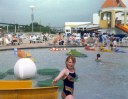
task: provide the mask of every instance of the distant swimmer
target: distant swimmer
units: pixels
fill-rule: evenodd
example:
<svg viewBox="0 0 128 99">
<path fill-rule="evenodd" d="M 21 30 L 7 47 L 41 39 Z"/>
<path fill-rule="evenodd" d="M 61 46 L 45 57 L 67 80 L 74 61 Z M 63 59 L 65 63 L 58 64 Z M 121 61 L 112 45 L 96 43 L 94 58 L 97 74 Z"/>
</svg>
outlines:
<svg viewBox="0 0 128 99">
<path fill-rule="evenodd" d="M 94 60 L 98 61 L 101 61 L 101 56 L 98 52 L 96 59 Z"/>
</svg>

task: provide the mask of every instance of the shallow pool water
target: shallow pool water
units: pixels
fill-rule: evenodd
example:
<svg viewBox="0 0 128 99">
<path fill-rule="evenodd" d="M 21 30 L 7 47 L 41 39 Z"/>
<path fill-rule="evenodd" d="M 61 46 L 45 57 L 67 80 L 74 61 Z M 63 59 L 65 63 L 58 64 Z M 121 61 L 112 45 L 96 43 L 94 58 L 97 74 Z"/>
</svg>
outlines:
<svg viewBox="0 0 128 99">
<path fill-rule="evenodd" d="M 127 53 L 104 52 L 101 52 L 100 51 L 102 60 L 101 62 L 97 62 L 95 61 L 96 55 L 99 52 L 97 51 L 87 51 L 82 47 L 78 48 L 68 48 L 68 50 L 64 51 L 51 51 L 48 49 L 23 49 L 27 52 L 30 52 L 35 61 L 35 63 L 37 67 L 37 69 L 48 68 L 57 68 L 61 71 L 64 67 L 65 69 L 65 58 L 67 57 L 66 54 L 71 49 L 76 49 L 81 52 L 87 54 L 88 57 L 82 58 L 76 58 L 77 60 L 75 67 L 76 69 L 76 74 L 77 72 L 79 78 L 78 79 L 76 83 L 75 81 L 75 89 L 74 93 L 75 99 L 128 99 L 128 95 L 127 97 L 128 91 L 128 62 L 127 58 L 128 54 L 128 48 L 121 48 L 119 49 L 126 51 Z M 10 51 L 0 51 L 0 68 L 1 66 L 0 72 L 5 72 L 10 69 L 14 67 L 15 64 L 19 58 L 15 55 L 13 50 L 8 50 Z M 47 78 L 45 77 L 36 76 L 36 77 L 32 79 L 33 81 L 33 86 L 35 86 L 37 81 L 42 80 Z M 6 75 L 8 76 L 4 78 L 6 79 L 16 79 L 15 76 L 11 75 Z M 59 93 L 59 98 L 60 96 L 60 91 Z"/>
</svg>

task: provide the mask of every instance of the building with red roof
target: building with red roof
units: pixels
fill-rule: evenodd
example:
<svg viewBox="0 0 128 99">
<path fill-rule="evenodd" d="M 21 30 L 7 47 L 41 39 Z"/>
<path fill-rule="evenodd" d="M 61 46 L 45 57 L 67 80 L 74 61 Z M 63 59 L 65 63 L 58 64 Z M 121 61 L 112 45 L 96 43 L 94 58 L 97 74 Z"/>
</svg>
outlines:
<svg viewBox="0 0 128 99">
<path fill-rule="evenodd" d="M 110 28 L 108 27 L 113 28 L 115 28 L 115 24 L 117 23 L 115 23 L 117 20 L 119 21 L 117 22 L 122 21 L 117 19 L 119 18 L 118 17 L 117 14 L 120 13 L 122 13 L 124 15 L 124 19 L 123 20 L 124 24 L 126 24 L 126 19 L 127 15 L 126 6 L 123 2 L 122 0 L 104 0 L 106 1 L 102 4 L 100 12 L 100 27 L 103 28 Z"/>
<path fill-rule="evenodd" d="M 103 3 L 102 8 L 115 7 L 126 7 L 124 3 L 123 4 L 122 0 L 107 0 Z"/>
</svg>

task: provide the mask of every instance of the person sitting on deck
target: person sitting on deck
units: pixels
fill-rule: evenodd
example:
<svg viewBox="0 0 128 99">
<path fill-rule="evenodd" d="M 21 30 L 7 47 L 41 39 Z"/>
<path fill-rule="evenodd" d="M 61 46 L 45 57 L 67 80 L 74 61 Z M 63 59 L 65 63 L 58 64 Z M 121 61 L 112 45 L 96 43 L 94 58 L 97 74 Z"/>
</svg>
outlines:
<svg viewBox="0 0 128 99">
<path fill-rule="evenodd" d="M 13 45 L 15 45 L 16 42 L 19 46 L 19 39 L 15 37 L 17 36 L 13 35 L 12 34 L 11 43 Z"/>
<path fill-rule="evenodd" d="M 90 47 L 90 46 L 87 45 L 89 44 L 85 44 L 85 49 L 88 50 L 95 51 L 95 47 L 93 46 Z"/>
<path fill-rule="evenodd" d="M 64 44 L 64 40 L 62 39 L 64 39 L 62 35 L 61 34 L 60 32 L 58 35 L 58 37 L 59 45 L 63 45 Z"/>
</svg>

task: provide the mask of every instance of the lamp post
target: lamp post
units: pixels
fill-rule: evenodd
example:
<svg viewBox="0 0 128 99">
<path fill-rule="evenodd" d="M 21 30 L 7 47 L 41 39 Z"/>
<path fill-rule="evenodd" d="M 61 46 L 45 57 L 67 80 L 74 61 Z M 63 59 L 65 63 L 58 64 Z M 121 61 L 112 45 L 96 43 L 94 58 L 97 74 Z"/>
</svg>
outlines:
<svg viewBox="0 0 128 99">
<path fill-rule="evenodd" d="M 33 32 L 33 28 L 35 27 L 33 27 L 34 15 L 33 11 L 35 7 L 34 5 L 30 5 L 29 8 L 30 6 L 32 13 L 31 11 L 31 15 L 32 27 L 32 34 Z"/>
</svg>

